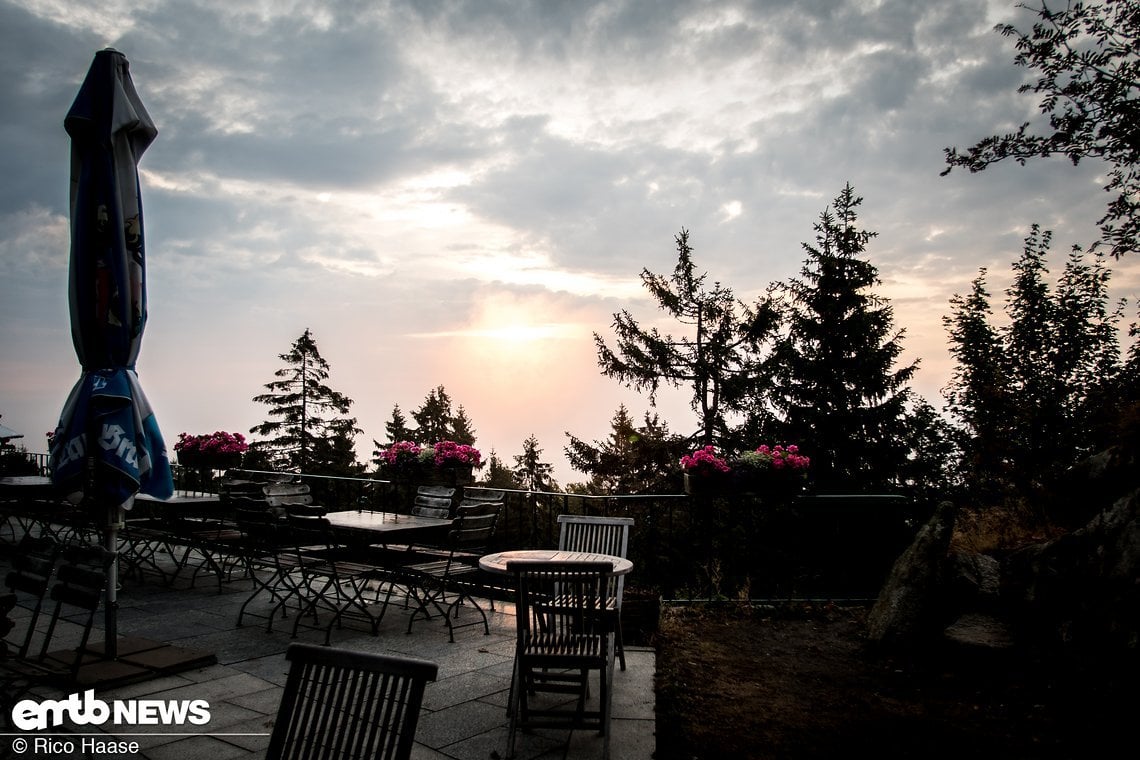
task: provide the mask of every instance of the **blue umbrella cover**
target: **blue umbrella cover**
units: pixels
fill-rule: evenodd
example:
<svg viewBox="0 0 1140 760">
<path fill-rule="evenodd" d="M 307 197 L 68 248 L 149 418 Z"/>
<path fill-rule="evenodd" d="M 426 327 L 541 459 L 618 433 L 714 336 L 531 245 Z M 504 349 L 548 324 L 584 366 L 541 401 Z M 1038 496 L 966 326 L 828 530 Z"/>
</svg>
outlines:
<svg viewBox="0 0 1140 760">
<path fill-rule="evenodd" d="M 129 508 L 138 491 L 164 500 L 173 494 L 173 482 L 166 447 L 153 412 L 139 384 L 135 366 L 147 317 L 146 270 L 142 206 L 137 166 L 139 158 L 158 134 L 134 87 L 125 56 L 114 49 L 98 51 L 63 125 L 71 138 L 71 175 L 70 198 L 71 234 L 69 297 L 73 343 L 83 371 L 65 404 L 51 449 L 52 476 L 55 483 L 107 506 Z"/>
</svg>

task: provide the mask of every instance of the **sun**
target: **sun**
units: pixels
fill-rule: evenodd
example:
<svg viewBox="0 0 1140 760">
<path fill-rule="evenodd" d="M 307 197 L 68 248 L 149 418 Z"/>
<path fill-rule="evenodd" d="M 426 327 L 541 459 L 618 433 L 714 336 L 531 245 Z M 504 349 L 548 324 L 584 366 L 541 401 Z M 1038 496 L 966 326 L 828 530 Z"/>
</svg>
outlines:
<svg viewBox="0 0 1140 760">
<path fill-rule="evenodd" d="M 520 322 L 473 330 L 473 336 L 496 341 L 502 341 L 512 343 L 528 343 L 555 339 L 565 332 L 565 326 L 551 323 L 539 324 Z"/>
<path fill-rule="evenodd" d="M 558 319 L 551 305 L 535 299 L 504 299 L 483 305 L 470 325 L 464 330 L 465 334 L 474 339 L 500 344 L 530 347 L 568 337 L 575 331 L 574 325 Z"/>
</svg>

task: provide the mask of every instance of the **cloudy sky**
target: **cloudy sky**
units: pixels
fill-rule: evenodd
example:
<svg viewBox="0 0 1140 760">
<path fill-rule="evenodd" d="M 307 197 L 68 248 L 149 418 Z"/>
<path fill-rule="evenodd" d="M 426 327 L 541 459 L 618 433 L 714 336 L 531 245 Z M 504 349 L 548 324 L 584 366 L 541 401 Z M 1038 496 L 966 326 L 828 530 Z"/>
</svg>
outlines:
<svg viewBox="0 0 1140 760">
<path fill-rule="evenodd" d="M 983 265 L 999 297 L 1031 222 L 1055 231 L 1056 271 L 1071 243 L 1088 243 L 1107 197 L 1099 188 L 1105 167 L 1055 161 L 940 177 L 943 151 L 1035 117 L 1036 100 L 1015 93 L 1025 73 L 1012 66 L 1013 48 L 992 26 L 1008 19 L 1027 29 L 1033 17 L 1008 0 L 675 2 L 634 0 L 592 2 L 311 0 L 0 0 L 0 171 L 0 416 L 39 452 L 78 373 L 66 306 L 69 144 L 62 122 L 97 49 L 121 50 L 160 135 L 141 160 L 151 311 L 137 370 L 169 445 L 179 432 L 248 431 L 267 411 L 250 401 L 281 365 L 278 357 L 308 327 L 332 368 L 331 385 L 353 399 L 366 455 L 397 404 L 408 413 L 440 384 L 474 421 L 480 448 L 510 461 L 533 432 L 562 483 L 578 479 L 562 457 L 566 430 L 589 440 L 602 439 L 620 402 L 640 417 L 648 402 L 598 373 L 591 334 L 608 332 L 613 313 L 625 308 L 649 325 L 660 317 L 638 282 L 639 271 L 672 272 L 675 233 L 688 228 L 697 266 L 747 300 L 798 271 L 816 219 L 848 181 L 864 199 L 861 223 L 879 234 L 868 249 L 905 335 L 906 359 L 922 360 L 914 388 L 938 407 L 950 366 L 941 318 Z M 696 427 L 683 397 L 666 395 L 660 411 L 676 433 Z M 1115 263 L 1114 295 L 1136 297 L 1140 266 Z"/>
</svg>

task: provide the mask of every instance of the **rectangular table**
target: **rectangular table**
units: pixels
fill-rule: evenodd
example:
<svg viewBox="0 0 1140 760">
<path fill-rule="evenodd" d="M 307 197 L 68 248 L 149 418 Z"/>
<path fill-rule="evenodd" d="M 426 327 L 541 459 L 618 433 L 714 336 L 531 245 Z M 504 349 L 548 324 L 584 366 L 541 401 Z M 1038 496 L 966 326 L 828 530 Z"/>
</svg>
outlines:
<svg viewBox="0 0 1140 760">
<path fill-rule="evenodd" d="M 64 490 L 54 485 L 50 477 L 34 475 L 0 477 L 0 541 L 15 543 L 36 526 L 49 535 L 61 536 L 64 531 L 85 532 L 99 528 L 97 517 L 102 521 L 102 515 L 95 516 L 89 508 L 71 503 L 66 497 Z"/>
<path fill-rule="evenodd" d="M 452 519 L 426 517 L 413 515 L 359 510 L 328 511 L 325 516 L 333 528 L 339 531 L 353 531 L 373 534 L 373 537 L 382 537 L 389 538 L 396 534 L 412 531 L 433 530 L 443 530 L 452 524 Z"/>
<path fill-rule="evenodd" d="M 442 539 L 452 524 L 452 519 L 362 510 L 326 512 L 325 517 L 334 533 L 347 544 L 363 547 L 371 545 L 385 545 L 393 543 L 407 544 L 417 541 Z"/>
</svg>

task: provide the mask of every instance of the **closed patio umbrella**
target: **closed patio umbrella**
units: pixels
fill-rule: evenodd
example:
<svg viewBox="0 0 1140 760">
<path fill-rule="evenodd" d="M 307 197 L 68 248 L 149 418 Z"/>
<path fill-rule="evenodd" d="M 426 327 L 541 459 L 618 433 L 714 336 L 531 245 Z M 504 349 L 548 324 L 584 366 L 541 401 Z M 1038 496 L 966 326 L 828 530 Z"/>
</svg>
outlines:
<svg viewBox="0 0 1140 760">
<path fill-rule="evenodd" d="M 146 268 L 142 213 L 137 162 L 158 133 L 133 86 L 126 57 L 114 49 L 99 50 L 63 123 L 71 141 L 69 304 L 73 342 L 83 372 L 65 403 L 51 449 L 52 480 L 106 518 L 104 538 L 108 550 L 115 553 L 118 527 L 138 492 L 165 499 L 174 493 L 166 446 L 134 370 L 147 317 Z M 112 563 L 107 595 L 106 653 L 114 658 L 116 641 L 116 563 Z"/>
</svg>

